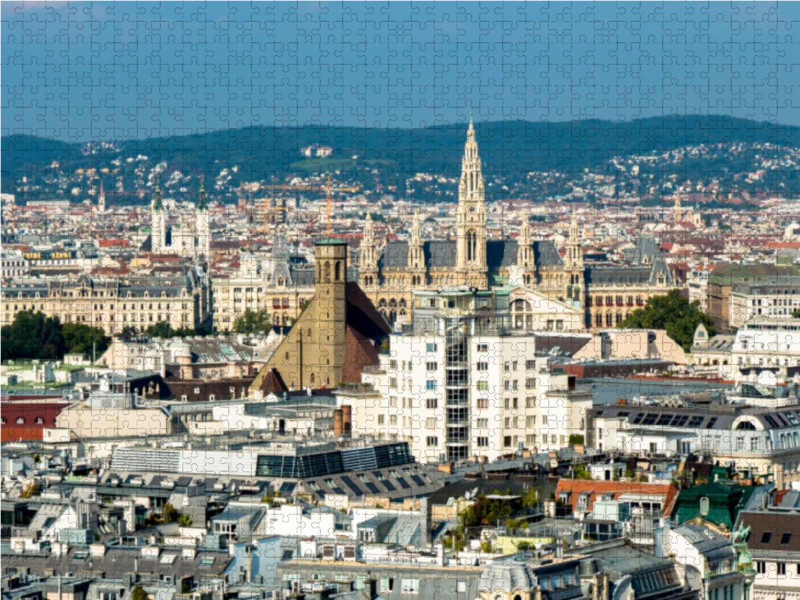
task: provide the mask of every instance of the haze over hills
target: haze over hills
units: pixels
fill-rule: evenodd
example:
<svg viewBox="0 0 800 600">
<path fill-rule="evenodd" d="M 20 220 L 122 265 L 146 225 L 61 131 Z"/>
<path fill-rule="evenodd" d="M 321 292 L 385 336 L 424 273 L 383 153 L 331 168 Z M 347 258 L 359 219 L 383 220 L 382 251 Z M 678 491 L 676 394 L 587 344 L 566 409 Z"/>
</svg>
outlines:
<svg viewBox="0 0 800 600">
<path fill-rule="evenodd" d="M 83 200 L 95 195 L 102 180 L 107 196 L 116 204 L 144 203 L 157 177 L 168 195 L 189 198 L 197 191 L 200 176 L 204 174 L 210 192 L 220 200 L 233 201 L 240 186 L 250 183 L 284 183 L 296 177 L 330 176 L 343 184 L 356 184 L 374 193 L 390 193 L 423 201 L 449 200 L 459 176 L 467 123 L 414 129 L 304 126 L 291 128 L 262 126 L 181 136 L 112 142 L 72 143 L 26 135 L 2 136 L 2 192 L 16 194 L 19 201 L 59 197 Z M 669 194 L 689 181 L 688 193 L 714 188 L 716 194 L 800 193 L 797 173 L 800 162 L 800 127 L 712 115 L 655 117 L 629 122 L 598 121 L 544 122 L 506 121 L 475 124 L 489 199 L 582 195 L 592 198 L 606 184 L 618 185 L 621 192 L 651 197 Z M 115 189 L 135 194 L 114 197 Z"/>
</svg>

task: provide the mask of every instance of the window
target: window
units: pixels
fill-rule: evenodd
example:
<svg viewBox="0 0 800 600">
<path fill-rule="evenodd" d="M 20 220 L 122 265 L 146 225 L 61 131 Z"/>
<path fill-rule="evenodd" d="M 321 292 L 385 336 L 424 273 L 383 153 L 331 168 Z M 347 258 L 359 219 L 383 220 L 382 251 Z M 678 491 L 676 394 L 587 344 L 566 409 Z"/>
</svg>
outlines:
<svg viewBox="0 0 800 600">
<path fill-rule="evenodd" d="M 476 427 L 479 428 L 488 428 L 488 419 L 486 418 L 480 418 L 476 420 Z"/>
<path fill-rule="evenodd" d="M 478 362 L 476 366 L 477 370 L 480 371 L 488 371 L 488 362 Z"/>
<path fill-rule="evenodd" d="M 477 347 L 477 352 L 488 352 L 488 344 L 478 344 Z"/>
<path fill-rule="evenodd" d="M 542 424 L 544 425 L 548 425 L 548 416 L 546 415 L 542 415 Z"/>
<path fill-rule="evenodd" d="M 385 415 L 381 414 L 379 415 L 378 416 L 378 424 L 380 425 L 384 425 L 385 423 Z"/>
<path fill-rule="evenodd" d="M 385 592 L 391 592 L 393 588 L 393 579 L 389 578 L 381 578 L 380 583 L 380 591 Z"/>
<path fill-rule="evenodd" d="M 536 379 L 534 378 L 526 378 L 525 383 L 526 390 L 527 389 L 534 389 L 536 386 Z"/>
<path fill-rule="evenodd" d="M 436 418 L 434 417 L 430 417 L 426 419 L 426 428 L 429 429 L 435 429 L 436 427 Z"/>
<path fill-rule="evenodd" d="M 512 369 L 513 371 L 517 371 L 518 367 L 518 362 L 516 361 L 512 361 Z"/>
<path fill-rule="evenodd" d="M 708 497 L 702 497 L 700 500 L 700 514 L 703 516 L 707 516 L 709 513 L 710 502 Z"/>
<path fill-rule="evenodd" d="M 480 437 L 480 436 L 476 438 L 476 443 L 477 447 L 479 447 L 483 448 L 488 447 L 488 437 Z"/>
<path fill-rule="evenodd" d="M 760 544 L 769 544 L 771 539 L 772 532 L 768 531 L 764 531 L 762 535 Z"/>
<path fill-rule="evenodd" d="M 765 574 L 766 572 L 766 563 L 763 561 L 757 561 L 756 564 L 757 573 L 761 574 Z"/>
<path fill-rule="evenodd" d="M 535 406 L 535 398 L 533 397 L 527 397 L 526 400 L 526 408 L 534 408 Z"/>
<path fill-rule="evenodd" d="M 745 446 L 745 438 L 743 437 L 738 437 L 736 441 L 736 450 L 744 450 Z"/>
<path fill-rule="evenodd" d="M 488 391 L 488 381 L 478 381 L 477 384 L 477 390 L 480 391 Z"/>
<path fill-rule="evenodd" d="M 526 427 L 532 427 L 536 425 L 536 416 L 530 416 L 526 417 Z"/>
<path fill-rule="evenodd" d="M 399 367 L 398 366 L 397 360 L 390 360 L 389 363 L 389 368 L 393 370 L 395 370 Z"/>
<path fill-rule="evenodd" d="M 426 439 L 427 447 L 434 447 L 438 446 L 438 438 L 435 436 L 428 436 Z"/>
<path fill-rule="evenodd" d="M 534 360 L 527 360 L 526 363 L 526 370 L 535 370 L 536 366 L 536 361 Z"/>
<path fill-rule="evenodd" d="M 402 593 L 406 593 L 415 594 L 419 593 L 419 579 L 402 579 L 402 583 L 401 588 Z"/>
<path fill-rule="evenodd" d="M 509 380 L 505 380 L 507 381 L 504 381 L 504 390 L 506 391 L 510 391 L 511 389 L 511 383 Z"/>
<path fill-rule="evenodd" d="M 426 370 L 429 371 L 436 371 L 437 369 L 437 363 L 435 362 L 427 362 L 426 365 Z"/>
<path fill-rule="evenodd" d="M 488 409 L 488 398 L 478 398 L 476 403 L 476 407 L 479 409 Z"/>
<path fill-rule="evenodd" d="M 504 447 L 509 448 L 512 446 L 512 437 L 510 436 L 504 436 L 503 441 L 504 439 Z"/>
<path fill-rule="evenodd" d="M 457 583 L 457 587 L 456 592 L 459 593 L 466 593 L 467 589 L 467 582 L 464 580 L 458 580 Z"/>
<path fill-rule="evenodd" d="M 426 381 L 426 390 L 429 391 L 435 391 L 436 389 L 436 382 L 431 380 L 427 380 L 429 381 Z"/>
<path fill-rule="evenodd" d="M 437 350 L 437 344 L 433 343 L 427 343 L 426 346 L 426 351 L 429 352 L 436 352 Z"/>
<path fill-rule="evenodd" d="M 392 389 L 396 389 L 397 387 L 397 379 L 395 378 L 389 378 L 389 387 Z"/>
<path fill-rule="evenodd" d="M 396 425 L 397 423 L 397 416 L 395 415 L 390 415 L 390 425 Z"/>
<path fill-rule="evenodd" d="M 436 409 L 438 406 L 438 400 L 435 398 L 428 398 L 430 399 L 426 399 L 426 407 L 429 409 Z"/>
<path fill-rule="evenodd" d="M 781 537 L 780 544 L 783 545 L 789 544 L 790 540 L 791 540 L 792 534 L 791 532 L 784 532 Z"/>
<path fill-rule="evenodd" d="M 786 575 L 786 563 L 782 562 L 778 562 L 777 564 L 776 562 L 777 574 L 780 575 Z"/>
</svg>

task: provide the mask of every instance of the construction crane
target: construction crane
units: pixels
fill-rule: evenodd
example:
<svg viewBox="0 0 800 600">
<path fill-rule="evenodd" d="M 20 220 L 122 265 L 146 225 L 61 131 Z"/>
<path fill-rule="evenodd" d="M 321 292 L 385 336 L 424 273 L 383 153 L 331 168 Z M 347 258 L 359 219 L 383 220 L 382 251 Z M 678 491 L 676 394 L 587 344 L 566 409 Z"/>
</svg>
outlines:
<svg viewBox="0 0 800 600">
<path fill-rule="evenodd" d="M 310 191 L 326 191 L 327 226 L 327 236 L 331 237 L 332 201 L 331 192 L 357 192 L 361 189 L 358 187 L 344 187 L 332 188 L 330 176 L 328 176 L 326 185 L 320 186 L 296 185 L 271 185 L 261 186 L 266 189 L 279 190 Z M 269 219 L 268 198 L 264 197 L 264 225 L 263 232 L 268 234 Z M 287 211 L 286 207 L 277 207 L 272 210 Z"/>
</svg>

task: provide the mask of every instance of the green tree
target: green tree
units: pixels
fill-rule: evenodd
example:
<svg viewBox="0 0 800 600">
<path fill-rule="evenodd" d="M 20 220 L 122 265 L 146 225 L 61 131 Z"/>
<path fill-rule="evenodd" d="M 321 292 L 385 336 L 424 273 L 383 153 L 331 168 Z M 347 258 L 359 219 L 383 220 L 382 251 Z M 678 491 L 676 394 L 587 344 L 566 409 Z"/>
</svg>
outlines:
<svg viewBox="0 0 800 600">
<path fill-rule="evenodd" d="M 176 332 L 172 327 L 169 322 L 164 321 L 160 321 L 148 326 L 145 330 L 145 334 L 150 337 L 170 338 L 175 336 Z"/>
<path fill-rule="evenodd" d="M 649 298 L 643 308 L 633 311 L 628 318 L 618 325 L 619 328 L 662 329 L 666 331 L 667 335 L 687 352 L 691 350 L 694 334 L 698 324 L 702 323 L 707 329 L 709 336 L 714 335 L 715 330 L 713 322 L 710 316 L 700 310 L 698 301 L 690 302 L 684 297 L 678 289 L 673 289 L 667 295 Z"/>
<path fill-rule="evenodd" d="M 177 519 L 179 524 L 184 527 L 188 527 L 192 524 L 192 520 L 190 515 L 186 514 L 181 514 Z"/>
<path fill-rule="evenodd" d="M 64 338 L 67 353 L 89 355 L 93 352 L 93 343 L 98 357 L 108 348 L 111 339 L 106 336 L 103 329 L 98 327 L 91 327 L 82 323 L 65 323 L 62 327 L 62 334 Z"/>
<path fill-rule="evenodd" d="M 168 502 L 163 506 L 162 511 L 161 518 L 162 522 L 167 523 L 171 523 L 176 521 L 178 517 L 178 511 L 172 504 Z"/>
<path fill-rule="evenodd" d="M 800 308 L 797 308 L 793 313 L 793 318 L 800 318 Z"/>
<path fill-rule="evenodd" d="M 130 325 L 126 325 L 128 326 L 123 327 L 120 333 L 120 337 L 125 341 L 129 341 L 136 337 L 138 334 L 136 327 Z"/>
<path fill-rule="evenodd" d="M 149 597 L 145 590 L 139 585 L 138 585 L 133 588 L 131 595 L 131 600 L 148 600 Z"/>
<path fill-rule="evenodd" d="M 269 314 L 265 308 L 257 311 L 253 311 L 248 309 L 236 319 L 233 325 L 232 332 L 239 334 L 250 334 L 264 332 L 268 331 L 272 327 Z"/>
<path fill-rule="evenodd" d="M 573 473 L 573 478 L 580 480 L 590 480 L 592 479 L 591 475 L 584 465 L 579 465 L 574 468 Z"/>
<path fill-rule="evenodd" d="M 48 317 L 41 312 L 27 311 L 21 311 L 16 314 L 12 324 L 2 327 L 0 333 L 2 344 L 0 350 L 1 360 L 18 359 L 59 359 L 63 357 L 66 348 L 58 317 Z"/>
</svg>

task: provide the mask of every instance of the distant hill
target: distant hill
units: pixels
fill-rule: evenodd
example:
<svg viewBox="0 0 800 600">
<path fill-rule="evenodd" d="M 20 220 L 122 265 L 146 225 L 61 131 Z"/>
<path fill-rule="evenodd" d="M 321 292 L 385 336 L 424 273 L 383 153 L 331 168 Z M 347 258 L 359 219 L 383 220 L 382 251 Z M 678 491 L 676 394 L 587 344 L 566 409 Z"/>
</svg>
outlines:
<svg viewBox="0 0 800 600">
<path fill-rule="evenodd" d="M 144 155 L 151 166 L 163 161 L 186 177 L 202 173 L 215 178 L 226 168 L 228 179 L 216 188 L 220 194 L 230 194 L 243 182 L 283 181 L 294 175 L 325 174 L 338 171 L 337 179 L 370 185 L 398 186 L 403 193 L 408 178 L 423 172 L 458 178 L 467 124 L 459 124 L 412 129 L 303 126 L 294 128 L 260 126 L 182 136 L 123 141 L 109 144 L 76 144 L 24 135 L 2 136 L 2 192 L 21 194 L 21 178 L 28 177 L 25 194 L 53 193 L 59 176 L 80 183 L 80 177 L 72 178 L 80 170 L 108 168 L 115 176 L 103 174 L 107 195 L 114 187 L 114 177 L 129 191 L 143 185 L 136 157 Z M 487 182 L 495 175 L 511 186 L 524 185 L 529 172 L 558 172 L 573 180 L 586 170 L 617 175 L 613 159 L 658 153 L 704 144 L 712 148 L 706 155 L 683 157 L 677 170 L 686 179 L 717 177 L 732 182 L 736 174 L 750 167 L 748 152 L 737 154 L 737 160 L 724 158 L 735 146 L 759 147 L 762 155 L 780 151 L 767 146 L 796 150 L 800 144 L 800 128 L 721 116 L 668 116 L 625 122 L 590 120 L 563 122 L 502 121 L 475 124 Z M 318 143 L 335 149 L 327 158 L 304 158 L 300 149 Z M 764 185 L 797 186 L 795 171 L 781 173 Z"/>
</svg>

